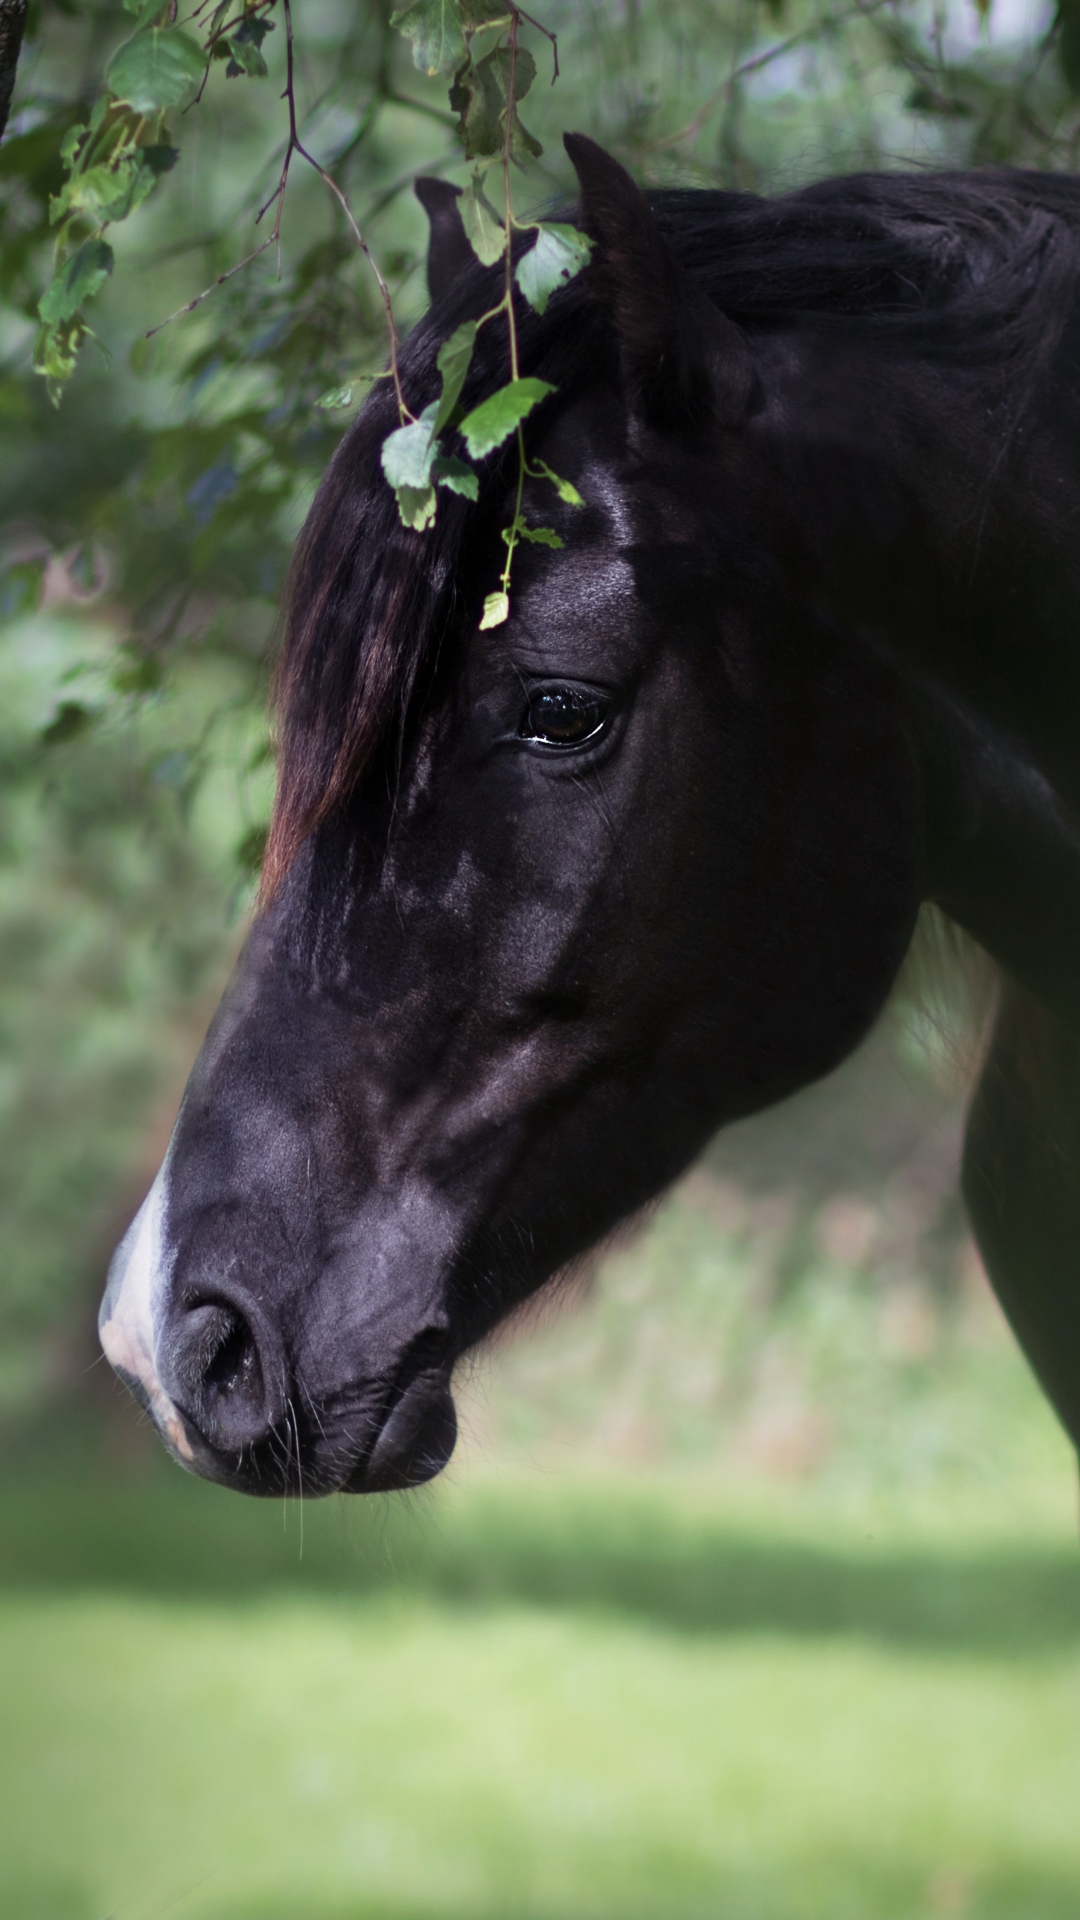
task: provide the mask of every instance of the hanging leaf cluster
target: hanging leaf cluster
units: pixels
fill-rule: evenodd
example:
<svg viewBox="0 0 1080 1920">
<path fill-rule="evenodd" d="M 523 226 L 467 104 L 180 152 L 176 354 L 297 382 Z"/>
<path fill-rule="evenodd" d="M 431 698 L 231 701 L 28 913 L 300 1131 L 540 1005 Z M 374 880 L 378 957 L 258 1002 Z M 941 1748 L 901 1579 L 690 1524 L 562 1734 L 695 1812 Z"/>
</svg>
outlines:
<svg viewBox="0 0 1080 1920">
<path fill-rule="evenodd" d="M 105 88 L 95 103 L 88 122 L 69 127 L 59 152 L 67 178 L 50 203 L 50 224 L 55 227 L 53 278 L 38 303 L 40 326 L 34 349 L 34 368 L 46 379 L 51 399 L 57 404 L 85 340 L 94 337 L 84 310 L 113 270 L 114 256 L 104 232 L 139 208 L 180 156 L 167 133 L 168 112 L 201 94 L 212 61 L 227 59 L 227 75 L 265 76 L 268 68 L 259 48 L 274 24 L 266 17 L 276 0 L 258 0 L 237 10 L 220 0 L 206 21 L 200 37 L 167 22 L 173 10 L 167 0 L 123 0 L 126 10 L 136 15 L 134 33 L 113 52 L 104 74 Z"/>
<path fill-rule="evenodd" d="M 479 261 L 488 268 L 504 261 L 503 297 L 478 320 L 459 327 L 442 346 L 437 362 L 442 381 L 441 396 L 414 419 L 410 414 L 382 445 L 382 464 L 404 524 L 421 531 L 435 522 L 438 486 L 476 500 L 480 484 L 474 467 L 451 450 L 442 435 L 456 430 L 471 460 L 481 460 L 517 436 L 518 466 L 515 509 L 502 535 L 507 552 L 498 587 L 486 597 L 481 626 L 494 627 L 507 619 L 513 553 L 521 539 L 558 548 L 563 542 L 553 529 L 528 524 L 522 510 L 525 478 L 548 480 L 569 505 L 583 504 L 576 489 L 544 465 L 527 459 L 522 425 L 535 407 L 555 390 L 549 382 L 519 375 L 514 284 L 537 313 L 544 314 L 552 294 L 586 266 L 592 242 L 570 224 L 517 220 L 513 208 L 511 168 L 523 169 L 543 152 L 540 144 L 523 124 L 518 107 L 536 79 L 536 60 L 519 38 L 524 24 L 548 31 L 518 8 L 494 10 L 479 0 L 417 0 L 391 17 L 411 43 L 415 64 L 426 73 L 450 77 L 449 100 L 465 158 L 473 163 L 471 177 L 458 199 L 465 232 Z M 501 318 L 507 327 L 511 379 L 463 416 L 459 404 L 479 329 Z M 532 243 L 513 264 L 513 235 L 534 234 Z M 486 186 L 490 175 L 498 181 L 494 198 Z"/>
</svg>

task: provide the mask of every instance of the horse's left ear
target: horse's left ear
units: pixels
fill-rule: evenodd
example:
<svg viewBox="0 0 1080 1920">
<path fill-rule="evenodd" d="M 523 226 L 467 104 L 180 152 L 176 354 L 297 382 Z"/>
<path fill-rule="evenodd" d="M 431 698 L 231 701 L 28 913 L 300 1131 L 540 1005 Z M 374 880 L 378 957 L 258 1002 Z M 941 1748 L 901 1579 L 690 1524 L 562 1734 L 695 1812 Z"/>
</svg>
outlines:
<svg viewBox="0 0 1080 1920">
<path fill-rule="evenodd" d="M 419 176 L 414 183 L 414 191 L 428 217 L 429 225 L 429 241 L 427 261 L 428 290 L 432 300 L 438 299 L 476 259 L 466 234 L 458 203 L 461 189 L 433 176 Z"/>
<path fill-rule="evenodd" d="M 711 417 L 735 426 L 744 418 L 754 381 L 748 345 L 742 330 L 719 311 L 686 273 L 665 240 L 645 198 L 627 172 L 597 144 L 582 134 L 565 134 L 563 143 L 579 177 L 581 199 L 578 225 L 595 242 L 589 273 L 595 295 L 608 311 L 621 342 L 624 369 L 634 397 L 656 427 L 700 422 Z"/>
</svg>

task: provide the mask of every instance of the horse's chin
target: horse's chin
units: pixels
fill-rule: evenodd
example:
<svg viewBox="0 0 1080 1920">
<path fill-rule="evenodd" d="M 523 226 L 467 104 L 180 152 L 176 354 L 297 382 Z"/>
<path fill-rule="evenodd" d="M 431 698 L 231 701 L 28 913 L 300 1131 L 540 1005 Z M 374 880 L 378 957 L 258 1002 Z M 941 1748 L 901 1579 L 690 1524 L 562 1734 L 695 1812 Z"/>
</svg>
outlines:
<svg viewBox="0 0 1080 1920">
<path fill-rule="evenodd" d="M 458 1433 L 454 1400 L 443 1378 L 423 1374 L 412 1381 L 390 1411 L 368 1455 L 354 1468 L 340 1490 L 355 1493 L 402 1491 L 425 1483 L 441 1473 L 452 1455 Z"/>
</svg>

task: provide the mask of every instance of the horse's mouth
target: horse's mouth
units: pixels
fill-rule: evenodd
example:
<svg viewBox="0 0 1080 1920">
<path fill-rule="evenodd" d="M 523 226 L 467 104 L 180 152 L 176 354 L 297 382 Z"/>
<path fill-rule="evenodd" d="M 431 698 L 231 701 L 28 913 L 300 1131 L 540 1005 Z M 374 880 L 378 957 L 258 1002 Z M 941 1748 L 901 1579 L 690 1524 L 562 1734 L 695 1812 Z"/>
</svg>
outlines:
<svg viewBox="0 0 1080 1920">
<path fill-rule="evenodd" d="M 377 1411 L 372 1419 L 372 1396 L 363 1395 L 369 1411 L 360 1424 L 369 1429 L 360 1442 L 343 1430 L 340 1415 L 328 1423 L 315 1413 L 305 1433 L 288 1415 L 265 1440 L 235 1452 L 212 1446 L 187 1416 L 132 1368 L 112 1364 L 137 1403 L 153 1420 L 169 1453 L 184 1469 L 210 1481 L 256 1497 L 300 1496 L 311 1499 L 341 1492 L 358 1494 L 402 1491 L 422 1485 L 442 1472 L 452 1455 L 457 1435 L 456 1412 L 445 1369 L 414 1373 L 405 1384 L 376 1399 Z"/>
<path fill-rule="evenodd" d="M 341 1491 L 357 1493 L 397 1491 L 418 1486 L 435 1477 L 447 1465 L 456 1443 L 457 1425 L 454 1403 L 445 1375 L 426 1372 L 415 1375 L 394 1400 L 374 1438 L 374 1442 L 342 1484 Z"/>
</svg>

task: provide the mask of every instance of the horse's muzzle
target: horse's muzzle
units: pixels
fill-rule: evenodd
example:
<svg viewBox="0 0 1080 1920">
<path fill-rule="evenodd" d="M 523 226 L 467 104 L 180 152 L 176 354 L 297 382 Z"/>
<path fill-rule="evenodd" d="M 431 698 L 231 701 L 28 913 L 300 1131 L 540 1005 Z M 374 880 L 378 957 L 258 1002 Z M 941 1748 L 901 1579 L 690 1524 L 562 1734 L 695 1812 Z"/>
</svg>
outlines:
<svg viewBox="0 0 1080 1920">
<path fill-rule="evenodd" d="M 446 1361 L 432 1365 L 433 1335 L 428 1329 L 412 1342 L 395 1367 L 324 1399 L 298 1386 L 290 1392 L 286 1385 L 291 1369 L 275 1333 L 247 1303 L 217 1299 L 187 1308 L 162 1343 L 161 1378 L 187 1444 L 175 1450 L 197 1473 L 238 1490 L 260 1494 L 301 1493 L 308 1497 L 338 1491 L 361 1493 L 403 1490 L 433 1479 L 449 1461 L 456 1439 L 456 1420 Z"/>
</svg>

